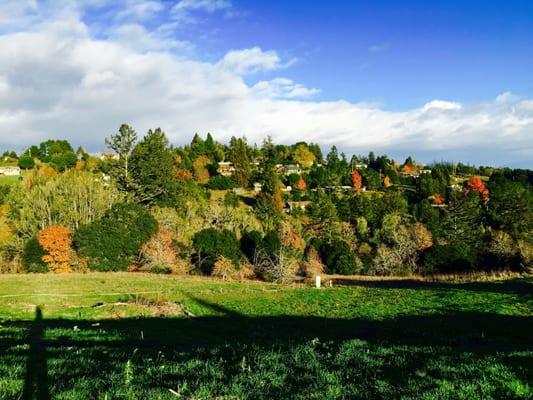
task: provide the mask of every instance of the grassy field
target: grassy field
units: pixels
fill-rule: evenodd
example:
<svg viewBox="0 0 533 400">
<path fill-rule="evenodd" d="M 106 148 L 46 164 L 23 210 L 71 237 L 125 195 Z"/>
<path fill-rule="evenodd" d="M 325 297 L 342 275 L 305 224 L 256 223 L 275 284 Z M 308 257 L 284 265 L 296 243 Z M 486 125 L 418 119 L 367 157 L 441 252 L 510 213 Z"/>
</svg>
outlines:
<svg viewBox="0 0 533 400">
<path fill-rule="evenodd" d="M 231 283 L 198 278 L 180 278 L 139 274 L 89 274 L 85 275 L 0 275 L 0 398 L 77 399 L 273 399 L 284 398 L 307 399 L 504 399 L 533 398 L 533 279 L 527 278 L 496 282 L 462 283 L 440 283 L 409 281 L 357 281 L 351 286 L 316 289 L 304 286 L 287 286 L 257 283 Z"/>
<path fill-rule="evenodd" d="M 20 177 L 18 176 L 8 176 L 0 175 L 0 185 L 14 185 L 19 183 L 20 181 Z"/>
</svg>

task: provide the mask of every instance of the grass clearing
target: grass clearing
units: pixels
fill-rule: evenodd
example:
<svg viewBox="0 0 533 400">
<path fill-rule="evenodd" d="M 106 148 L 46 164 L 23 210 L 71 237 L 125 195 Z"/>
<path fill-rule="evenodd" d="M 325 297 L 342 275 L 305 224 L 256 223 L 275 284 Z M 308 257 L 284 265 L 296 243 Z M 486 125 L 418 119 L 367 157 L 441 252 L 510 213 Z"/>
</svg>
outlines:
<svg viewBox="0 0 533 400">
<path fill-rule="evenodd" d="M 317 290 L 306 286 L 289 286 L 251 282 L 242 283 L 224 282 L 201 278 L 119 273 L 93 273 L 84 275 L 0 275 L 0 399 L 25 397 L 75 399 L 101 398 L 210 399 L 214 398 L 257 399 L 289 398 L 306 399 L 384 398 L 425 399 L 498 399 L 533 398 L 533 278 L 523 278 L 504 281 L 462 283 L 411 281 L 356 281 L 355 285 Z"/>
</svg>

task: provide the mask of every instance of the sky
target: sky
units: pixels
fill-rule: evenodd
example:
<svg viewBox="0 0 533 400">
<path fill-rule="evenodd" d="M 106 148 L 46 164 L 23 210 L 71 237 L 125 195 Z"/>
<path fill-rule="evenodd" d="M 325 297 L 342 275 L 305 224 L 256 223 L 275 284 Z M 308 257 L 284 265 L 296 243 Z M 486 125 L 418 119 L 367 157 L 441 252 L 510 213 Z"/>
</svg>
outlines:
<svg viewBox="0 0 533 400">
<path fill-rule="evenodd" d="M 132 125 L 141 135 L 151 128 L 161 127 L 175 146 L 189 142 L 196 131 L 202 135 L 211 132 L 218 141 L 226 142 L 232 136 L 246 136 L 249 142 L 260 144 L 268 134 L 277 142 L 289 144 L 302 140 L 319 143 L 326 152 L 333 144 L 347 154 L 385 153 L 401 161 L 409 155 L 424 163 L 444 160 L 485 165 L 533 168 L 533 0 L 364 1 L 350 0 L 308 1 L 200 0 L 0 0 L 0 149 L 20 150 L 49 138 L 66 139 L 93 152 L 105 150 L 104 138 L 116 132 L 123 122 Z"/>
</svg>

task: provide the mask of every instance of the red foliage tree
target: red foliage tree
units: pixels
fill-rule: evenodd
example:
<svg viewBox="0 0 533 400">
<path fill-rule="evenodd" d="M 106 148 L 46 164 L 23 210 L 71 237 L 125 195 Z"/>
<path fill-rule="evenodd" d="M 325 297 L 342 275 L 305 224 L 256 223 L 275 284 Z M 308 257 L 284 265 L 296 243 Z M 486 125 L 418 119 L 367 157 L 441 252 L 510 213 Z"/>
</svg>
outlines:
<svg viewBox="0 0 533 400">
<path fill-rule="evenodd" d="M 471 178 L 467 181 L 467 186 L 466 193 L 468 193 L 473 190 L 477 191 L 481 194 L 480 195 L 483 200 L 487 200 L 488 198 L 489 192 L 480 177 L 476 176 Z"/>
<path fill-rule="evenodd" d="M 295 186 L 297 190 L 302 190 L 302 191 L 307 189 L 307 185 L 304 179 L 300 176 L 299 180 L 298 181 Z"/>
<path fill-rule="evenodd" d="M 352 186 L 356 191 L 360 191 L 362 187 L 362 179 L 361 174 L 357 171 L 353 171 L 351 175 L 352 179 Z"/>
<path fill-rule="evenodd" d="M 445 202 L 445 197 L 438 193 L 434 195 L 433 203 L 436 205 L 443 205 Z"/>
</svg>

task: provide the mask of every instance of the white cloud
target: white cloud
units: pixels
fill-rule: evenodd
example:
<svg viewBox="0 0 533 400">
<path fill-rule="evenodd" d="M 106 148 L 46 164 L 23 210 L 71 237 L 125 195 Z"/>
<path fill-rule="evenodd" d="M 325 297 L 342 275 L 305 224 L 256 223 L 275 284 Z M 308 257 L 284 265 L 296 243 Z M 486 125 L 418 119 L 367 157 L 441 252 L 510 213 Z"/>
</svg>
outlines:
<svg viewBox="0 0 533 400">
<path fill-rule="evenodd" d="M 251 74 L 263 71 L 271 71 L 283 68 L 286 68 L 294 63 L 294 59 L 284 63 L 275 51 L 263 51 L 259 46 L 247 49 L 239 50 L 232 50 L 227 53 L 222 60 L 219 61 L 217 65 L 223 68 L 241 75 Z"/>
<path fill-rule="evenodd" d="M 173 143 L 186 143 L 194 132 L 213 132 L 218 140 L 227 140 L 233 135 L 246 135 L 251 142 L 259 142 L 268 134 L 278 142 L 289 143 L 301 140 L 314 141 L 327 147 L 335 144 L 344 152 L 387 152 L 396 158 L 410 153 L 424 161 L 451 159 L 487 164 L 509 164 L 532 167 L 533 139 L 533 100 L 506 96 L 505 102 L 498 99 L 469 104 L 435 100 L 416 108 L 401 112 L 386 111 L 374 105 L 341 101 L 316 101 L 309 99 L 319 91 L 285 78 L 279 78 L 247 84 L 242 75 L 260 71 L 276 71 L 286 65 L 275 52 L 255 48 L 230 52 L 217 63 L 200 62 L 190 57 L 179 57 L 166 46 L 154 46 L 154 32 L 128 24 L 122 25 L 123 36 L 116 35 L 109 40 L 95 39 L 90 29 L 80 20 L 75 7 L 66 12 L 58 10 L 54 18 L 41 20 L 38 25 L 22 30 L 0 34 L 0 148 L 21 148 L 48 138 L 67 138 L 76 145 L 84 144 L 94 151 L 103 149 L 105 137 L 117 130 L 121 123 L 130 123 L 141 133 L 158 126 L 164 129 Z M 132 46 L 131 41 L 148 44 Z"/>
<path fill-rule="evenodd" d="M 252 89 L 255 94 L 268 98 L 284 98 L 288 99 L 303 98 L 308 98 L 316 95 L 320 93 L 320 90 L 313 88 L 308 88 L 289 79 L 283 78 L 276 78 L 269 81 L 261 81 L 255 84 Z"/>
<path fill-rule="evenodd" d="M 462 106 L 459 103 L 440 100 L 434 100 L 427 103 L 423 106 L 423 110 L 425 111 L 432 110 L 460 110 Z"/>
<path fill-rule="evenodd" d="M 174 18 L 183 23 L 192 23 L 196 22 L 196 18 L 195 13 L 201 12 L 209 14 L 212 14 L 219 11 L 226 11 L 229 17 L 231 15 L 232 3 L 227 0 L 180 0 L 173 6 L 171 11 Z"/>
</svg>

